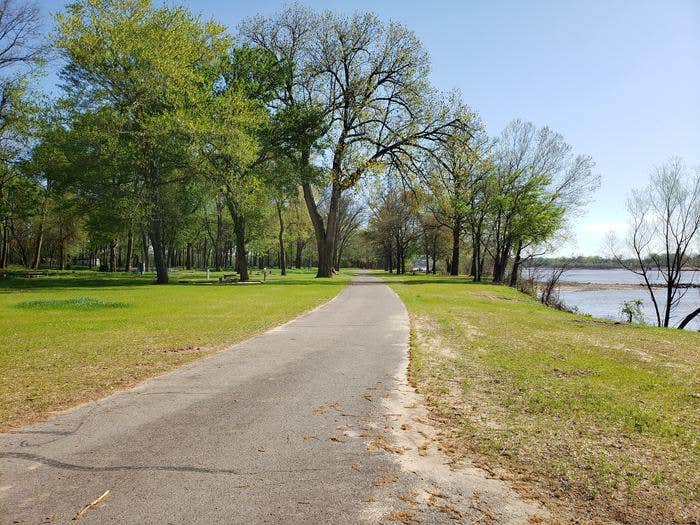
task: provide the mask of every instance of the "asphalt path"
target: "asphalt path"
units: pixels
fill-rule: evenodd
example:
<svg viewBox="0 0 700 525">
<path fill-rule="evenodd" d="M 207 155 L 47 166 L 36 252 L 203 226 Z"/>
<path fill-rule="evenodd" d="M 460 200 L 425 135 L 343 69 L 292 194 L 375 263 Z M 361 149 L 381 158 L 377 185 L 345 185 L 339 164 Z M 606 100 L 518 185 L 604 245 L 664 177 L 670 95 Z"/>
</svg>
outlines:
<svg viewBox="0 0 700 525">
<path fill-rule="evenodd" d="M 138 386 L 59 414 L 47 421 L 0 435 L 0 523 L 64 523 L 108 491 L 100 502 L 84 510 L 77 520 L 86 523 L 353 523 L 383 520 L 376 510 L 376 492 L 391 482 L 398 463 L 391 453 L 373 453 L 367 448 L 373 432 L 386 423 L 381 393 L 393 389 L 397 370 L 405 360 L 409 331 L 407 312 L 398 297 L 379 279 L 360 274 L 331 302 L 290 322 L 215 355 L 144 382 Z"/>
</svg>

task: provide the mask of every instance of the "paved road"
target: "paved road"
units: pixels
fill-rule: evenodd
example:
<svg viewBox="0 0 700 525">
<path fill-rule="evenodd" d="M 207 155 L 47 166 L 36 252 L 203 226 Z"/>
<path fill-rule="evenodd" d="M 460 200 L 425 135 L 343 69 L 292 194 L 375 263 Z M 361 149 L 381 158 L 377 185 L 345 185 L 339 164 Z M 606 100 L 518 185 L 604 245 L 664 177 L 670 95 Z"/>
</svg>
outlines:
<svg viewBox="0 0 700 525">
<path fill-rule="evenodd" d="M 397 296 L 380 280 L 362 274 L 331 302 L 295 320 L 216 355 L 145 382 L 139 386 L 63 413 L 45 422 L 0 435 L 0 523 L 69 523 L 81 509 L 109 491 L 106 499 L 81 513 L 78 522 L 139 524 L 294 523 L 433 523 L 529 523 L 544 512 L 538 505 L 523 501 L 502 481 L 466 462 L 454 468 L 453 461 L 441 452 L 436 429 L 420 397 L 408 384 L 405 376 L 409 328 L 406 310 Z"/>
<path fill-rule="evenodd" d="M 79 522 L 92 523 L 248 523 L 357 522 L 370 520 L 368 510 L 383 475 L 397 466 L 390 454 L 367 454 L 368 432 L 383 425 L 381 398 L 370 393 L 392 388 L 395 374 L 405 356 L 408 337 L 407 315 L 403 304 L 387 286 L 371 276 L 358 276 L 335 300 L 293 321 L 214 356 L 150 380 L 136 387 L 61 414 L 48 421 L 0 435 L 0 523 L 63 523 L 71 520 L 79 509 L 109 490 L 106 501 L 85 511 Z"/>
</svg>

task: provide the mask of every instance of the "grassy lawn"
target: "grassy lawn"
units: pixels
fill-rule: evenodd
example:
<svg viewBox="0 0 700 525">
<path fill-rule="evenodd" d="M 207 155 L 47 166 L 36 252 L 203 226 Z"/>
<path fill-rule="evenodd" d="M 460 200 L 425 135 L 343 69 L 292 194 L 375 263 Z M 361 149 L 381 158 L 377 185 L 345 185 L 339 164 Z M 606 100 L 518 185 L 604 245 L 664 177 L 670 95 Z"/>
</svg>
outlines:
<svg viewBox="0 0 700 525">
<path fill-rule="evenodd" d="M 442 444 L 454 457 L 467 456 L 543 499 L 558 513 L 630 523 L 690 523 L 700 515 L 700 334 L 613 323 L 545 308 L 530 298 L 507 287 L 475 284 L 463 279 L 390 276 L 386 278 L 408 307 L 413 322 L 412 378 L 443 427 Z"/>
<path fill-rule="evenodd" d="M 44 277 L 30 278 L 14 277 L 0 278 L 0 431 L 27 423 L 84 400 L 96 398 L 201 357 L 272 327 L 332 298 L 348 282 L 349 274 L 341 274 L 332 279 L 314 279 L 311 272 L 293 271 L 284 278 L 276 272 L 262 285 L 200 285 L 190 284 L 150 285 L 154 277 L 84 272 L 60 272 Z M 174 280 L 197 280 L 207 278 L 205 273 L 180 272 L 173 274 Z M 254 273 L 252 279 L 263 277 Z M 212 272 L 212 279 L 219 277 Z"/>
</svg>

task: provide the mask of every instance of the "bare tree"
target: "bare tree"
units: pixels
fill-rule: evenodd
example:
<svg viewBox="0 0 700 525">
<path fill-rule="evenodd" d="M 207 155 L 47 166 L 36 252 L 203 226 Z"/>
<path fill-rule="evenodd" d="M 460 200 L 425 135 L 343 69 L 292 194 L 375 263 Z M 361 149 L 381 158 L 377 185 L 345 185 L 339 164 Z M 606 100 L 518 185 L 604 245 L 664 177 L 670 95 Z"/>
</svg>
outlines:
<svg viewBox="0 0 700 525">
<path fill-rule="evenodd" d="M 569 267 L 565 264 L 552 267 L 550 272 L 546 279 L 543 282 L 540 299 L 542 303 L 548 306 L 553 306 L 561 308 L 563 306 L 558 296 L 559 281 Z"/>
<path fill-rule="evenodd" d="M 682 272 L 689 260 L 691 247 L 700 229 L 700 170 L 696 169 L 693 174 L 681 158 L 673 158 L 654 169 L 649 184 L 643 189 L 633 191 L 627 201 L 627 208 L 630 218 L 629 232 L 625 244 L 626 249 L 633 254 L 637 265 L 629 265 L 617 249 L 615 238 L 611 236 L 610 247 L 618 263 L 624 268 L 642 277 L 653 304 L 658 327 L 669 327 L 672 313 L 680 304 L 691 283 L 683 283 Z M 679 328 L 685 327 L 700 311 L 696 310 L 683 320 Z M 662 286 L 656 286 L 655 274 L 660 278 Z"/>
<path fill-rule="evenodd" d="M 12 65 L 33 63 L 45 52 L 46 48 L 40 37 L 41 33 L 41 18 L 39 9 L 35 2 L 30 2 L 14 0 L 0 0 L 0 69 L 4 69 Z"/>
<path fill-rule="evenodd" d="M 4 132 L 12 123 L 13 106 L 17 103 L 17 92 L 24 82 L 26 73 L 40 62 L 47 49 L 41 34 L 42 21 L 39 10 L 35 3 L 15 0 L 0 0 L 0 132 Z"/>
</svg>

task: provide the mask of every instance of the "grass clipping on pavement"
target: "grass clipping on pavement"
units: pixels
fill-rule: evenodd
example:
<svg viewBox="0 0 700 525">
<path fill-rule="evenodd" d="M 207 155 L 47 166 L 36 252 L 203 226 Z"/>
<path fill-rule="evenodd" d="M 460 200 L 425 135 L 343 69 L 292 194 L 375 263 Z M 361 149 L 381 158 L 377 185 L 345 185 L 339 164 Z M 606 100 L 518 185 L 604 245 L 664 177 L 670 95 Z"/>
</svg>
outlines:
<svg viewBox="0 0 700 525">
<path fill-rule="evenodd" d="M 411 377 L 419 391 L 425 394 L 433 412 L 442 423 L 442 445 L 454 458 L 467 457 L 512 482 L 522 493 L 534 495 L 565 514 L 633 523 L 692 522 L 700 516 L 700 334 L 615 323 L 553 310 L 510 288 L 472 283 L 464 279 L 420 277 L 388 277 L 412 316 L 413 335 Z"/>
</svg>

